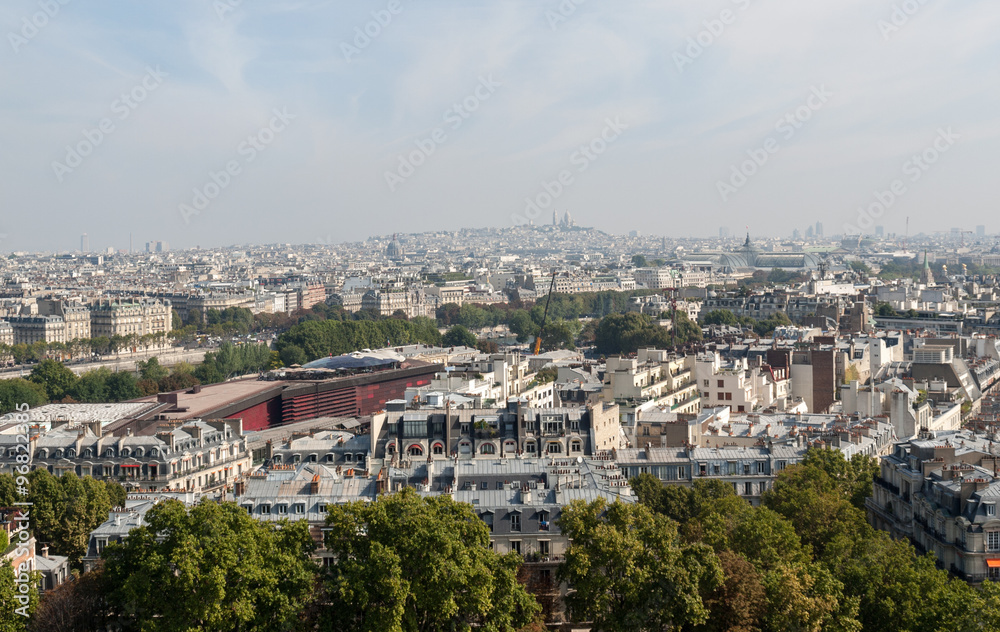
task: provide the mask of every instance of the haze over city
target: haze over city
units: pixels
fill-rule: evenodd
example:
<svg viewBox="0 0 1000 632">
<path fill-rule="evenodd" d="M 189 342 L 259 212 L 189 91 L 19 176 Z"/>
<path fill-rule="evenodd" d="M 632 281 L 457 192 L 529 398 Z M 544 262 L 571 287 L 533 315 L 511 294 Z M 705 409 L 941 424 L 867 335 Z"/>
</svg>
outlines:
<svg viewBox="0 0 1000 632">
<path fill-rule="evenodd" d="M 86 231 L 94 251 L 163 239 L 176 248 L 247 243 L 355 241 L 380 233 L 513 226 L 520 219 L 548 223 L 553 207 L 598 230 L 684 237 L 714 235 L 720 225 L 764 235 L 788 235 L 792 226 L 821 220 L 830 235 L 884 225 L 887 233 L 917 233 L 989 225 L 993 206 L 991 159 L 998 152 L 997 7 L 984 3 L 889 2 L 787 3 L 765 0 L 601 3 L 579 0 L 540 2 L 293 2 L 187 1 L 152 4 L 13 1 L 0 7 L 5 36 L 0 75 L 4 87 L 0 123 L 0 184 L 3 194 L 0 251 L 73 251 Z M 859 224 L 858 210 L 880 200 L 887 208 L 877 221 Z M 534 218 L 526 200 L 536 201 L 542 211 Z"/>
</svg>

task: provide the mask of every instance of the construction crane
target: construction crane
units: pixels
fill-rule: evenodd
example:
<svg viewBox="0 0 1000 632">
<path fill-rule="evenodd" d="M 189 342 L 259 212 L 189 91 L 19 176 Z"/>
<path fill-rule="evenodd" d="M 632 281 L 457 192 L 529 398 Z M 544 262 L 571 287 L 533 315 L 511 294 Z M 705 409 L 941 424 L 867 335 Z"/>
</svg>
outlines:
<svg viewBox="0 0 1000 632">
<path fill-rule="evenodd" d="M 554 291 L 554 285 L 557 273 L 555 269 L 553 273 L 545 309 L 543 313 L 543 319 L 538 336 L 537 335 L 534 350 L 534 355 L 539 355 L 547 319 L 547 314 L 551 300 L 552 295 Z"/>
</svg>

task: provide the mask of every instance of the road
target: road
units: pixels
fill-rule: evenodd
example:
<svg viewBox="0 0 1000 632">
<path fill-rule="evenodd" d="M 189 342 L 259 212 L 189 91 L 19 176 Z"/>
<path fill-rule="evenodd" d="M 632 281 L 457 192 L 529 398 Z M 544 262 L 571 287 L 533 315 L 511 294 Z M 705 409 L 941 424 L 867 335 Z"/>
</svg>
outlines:
<svg viewBox="0 0 1000 632">
<path fill-rule="evenodd" d="M 161 365 L 170 366 L 183 361 L 193 364 L 200 364 L 204 359 L 204 354 L 212 348 L 186 349 L 178 347 L 167 350 L 154 350 L 132 354 L 128 353 L 121 353 L 119 357 L 109 356 L 102 360 L 97 362 L 67 364 L 66 366 L 78 375 L 90 370 L 102 367 L 107 367 L 113 371 L 136 371 L 136 361 L 144 361 L 153 356 L 157 357 Z M 30 373 L 32 365 L 18 367 L 0 370 L 0 378 L 25 377 Z"/>
</svg>

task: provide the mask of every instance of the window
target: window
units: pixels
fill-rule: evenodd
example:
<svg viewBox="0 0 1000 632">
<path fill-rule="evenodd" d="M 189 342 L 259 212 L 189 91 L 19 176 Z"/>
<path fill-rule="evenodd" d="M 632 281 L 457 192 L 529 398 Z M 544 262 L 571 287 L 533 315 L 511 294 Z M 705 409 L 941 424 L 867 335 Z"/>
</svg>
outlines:
<svg viewBox="0 0 1000 632">
<path fill-rule="evenodd" d="M 781 460 L 776 462 L 776 468 L 778 471 L 782 471 L 785 469 L 786 465 L 786 461 Z"/>
<path fill-rule="evenodd" d="M 317 508 L 318 513 L 323 514 L 327 513 L 327 504 L 322 502 L 318 503 Z"/>
<path fill-rule="evenodd" d="M 746 475 L 750 475 L 751 471 L 751 467 L 749 463 L 744 463 L 743 466 L 743 474 Z"/>
<path fill-rule="evenodd" d="M 96 540 L 96 550 L 98 554 L 101 554 L 105 548 L 107 544 L 107 539 L 102 538 Z"/>
<path fill-rule="evenodd" d="M 264 504 L 260 506 L 260 513 L 265 515 L 269 515 L 271 512 L 271 506 L 268 504 Z"/>
<path fill-rule="evenodd" d="M 535 443 L 532 441 L 530 441 L 525 444 L 525 448 L 526 452 L 533 454 L 535 451 Z"/>
<path fill-rule="evenodd" d="M 410 456 L 423 456 L 423 449 L 421 446 L 414 444 L 409 447 L 408 452 Z"/>
<path fill-rule="evenodd" d="M 713 465 L 713 475 L 721 475 L 721 468 L 720 464 L 716 463 L 714 464 Z"/>
<path fill-rule="evenodd" d="M 728 474 L 731 475 L 736 475 L 737 470 L 737 466 L 736 462 L 729 462 L 727 463 L 728 469 Z"/>
<path fill-rule="evenodd" d="M 987 538 L 987 551 L 993 552 L 1000 551 L 1000 530 L 995 530 L 986 532 Z"/>
<path fill-rule="evenodd" d="M 762 461 L 758 461 L 760 462 L 757 462 L 757 473 L 760 474 L 765 474 L 766 472 L 766 463 Z"/>
<path fill-rule="evenodd" d="M 492 512 L 485 512 L 480 516 L 483 521 L 486 525 L 491 533 L 493 532 L 493 520 L 494 516 Z"/>
<path fill-rule="evenodd" d="M 305 505 L 302 503 L 297 503 L 293 506 L 293 510 L 295 514 L 299 515 L 304 514 L 305 509 Z"/>
<path fill-rule="evenodd" d="M 709 387 L 710 382 L 708 379 L 704 379 L 706 380 L 703 380 L 703 386 L 705 387 Z"/>
<path fill-rule="evenodd" d="M 571 422 L 571 430 L 575 432 L 580 430 L 580 422 L 576 420 L 572 421 Z"/>
<path fill-rule="evenodd" d="M 732 393 L 730 392 L 726 392 L 725 395 L 725 400 L 730 401 L 732 400 Z"/>
<path fill-rule="evenodd" d="M 487 490 L 488 488 L 488 482 L 486 481 L 481 481 L 480 484 L 480 490 Z"/>
<path fill-rule="evenodd" d="M 496 453 L 496 447 L 491 443 L 484 443 L 480 449 L 480 453 L 486 455 L 491 455 Z"/>
<path fill-rule="evenodd" d="M 548 444 L 547 448 L 547 452 L 551 454 L 558 453 L 562 453 L 562 445 L 558 443 L 553 442 Z"/>
<path fill-rule="evenodd" d="M 539 540 L 538 543 L 539 553 L 544 556 L 548 556 L 550 551 L 550 541 L 546 540 Z"/>
<path fill-rule="evenodd" d="M 718 388 L 724 388 L 724 380 L 717 380 L 717 384 Z"/>
<path fill-rule="evenodd" d="M 573 441 L 571 444 L 571 452 L 581 452 L 581 442 L 577 441 Z"/>
<path fill-rule="evenodd" d="M 699 475 L 702 476 L 706 476 L 707 474 L 707 465 L 704 463 L 700 463 L 699 466 Z"/>
<path fill-rule="evenodd" d="M 521 532 L 521 516 L 519 513 L 515 512 L 510 514 L 510 525 L 511 531 L 516 532 Z"/>
<path fill-rule="evenodd" d="M 422 420 L 415 421 L 403 421 L 403 434 L 404 438 L 414 438 L 426 436 L 426 421 Z"/>
<path fill-rule="evenodd" d="M 510 543 L 510 550 L 518 554 L 521 554 L 521 541 L 517 540 L 511 540 Z"/>
<path fill-rule="evenodd" d="M 991 516 L 995 516 L 996 507 L 994 503 L 985 503 L 985 509 L 986 515 Z"/>
<path fill-rule="evenodd" d="M 244 507 L 247 511 L 247 513 L 252 515 L 253 510 L 253 506 L 248 504 L 249 505 L 244 505 Z"/>
<path fill-rule="evenodd" d="M 435 443 L 433 447 L 433 454 L 438 455 L 444 454 L 443 453 L 443 445 L 439 443 Z"/>
<path fill-rule="evenodd" d="M 744 483 L 744 495 L 750 496 L 753 495 L 753 484 L 749 482 Z"/>
<path fill-rule="evenodd" d="M 466 435 L 470 433 L 470 430 L 471 424 L 467 422 L 462 422 L 460 425 L 460 430 L 461 434 Z"/>
</svg>

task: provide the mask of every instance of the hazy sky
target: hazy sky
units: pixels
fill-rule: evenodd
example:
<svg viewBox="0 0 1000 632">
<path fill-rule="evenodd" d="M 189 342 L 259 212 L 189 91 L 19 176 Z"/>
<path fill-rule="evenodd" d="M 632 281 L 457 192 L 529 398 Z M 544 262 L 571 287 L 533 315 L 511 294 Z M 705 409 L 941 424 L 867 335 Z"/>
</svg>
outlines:
<svg viewBox="0 0 1000 632">
<path fill-rule="evenodd" d="M 570 210 L 578 223 L 610 231 L 683 236 L 716 234 L 720 226 L 783 235 L 821 220 L 828 235 L 859 225 L 858 207 L 875 204 L 878 191 L 887 207 L 878 219 L 861 223 L 902 233 L 908 215 L 911 234 L 984 224 L 994 233 L 1000 124 L 1000 4 L 983 0 L 704 1 L 360 1 L 172 0 L 164 1 L 5 0 L 0 7 L 0 205 L 0 250 L 74 250 L 85 231 L 94 250 L 160 239 L 175 247 L 245 243 L 346 241 L 389 232 L 509 225 L 530 217 L 525 198 L 538 202 L 537 221 L 550 222 L 552 209 Z"/>
</svg>

